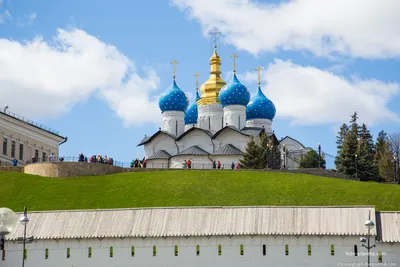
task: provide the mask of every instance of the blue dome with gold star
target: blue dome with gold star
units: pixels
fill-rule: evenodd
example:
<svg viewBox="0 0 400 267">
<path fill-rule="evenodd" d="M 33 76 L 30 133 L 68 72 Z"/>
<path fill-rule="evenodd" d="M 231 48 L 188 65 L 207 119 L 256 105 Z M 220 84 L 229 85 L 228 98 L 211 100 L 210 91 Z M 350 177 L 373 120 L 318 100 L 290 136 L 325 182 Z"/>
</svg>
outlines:
<svg viewBox="0 0 400 267">
<path fill-rule="evenodd" d="M 228 85 L 221 89 L 221 90 L 219 94 L 219 98 L 222 105 L 224 107 L 231 105 L 241 105 L 245 106 L 249 103 L 250 99 L 250 94 L 247 88 L 241 83 L 240 82 L 236 76 L 236 74 L 234 74 L 232 79 L 229 83 Z"/>
<path fill-rule="evenodd" d="M 276 114 L 276 110 L 275 106 L 272 101 L 267 98 L 263 93 L 260 87 L 258 85 L 258 89 L 256 94 L 251 100 L 248 104 L 246 110 L 246 118 L 247 120 L 258 119 L 268 119 L 272 121 Z"/>
<path fill-rule="evenodd" d="M 188 108 L 185 114 L 184 121 L 185 121 L 185 125 L 190 125 L 197 124 L 198 115 L 198 111 L 197 100 L 201 98 L 200 97 L 198 92 L 197 90 L 196 95 L 195 102 Z"/>
<path fill-rule="evenodd" d="M 174 80 L 172 85 L 162 94 L 159 100 L 159 106 L 162 112 L 162 113 L 166 111 L 181 111 L 185 112 L 187 110 L 189 103 L 188 99 L 185 93 L 179 88 Z"/>
</svg>

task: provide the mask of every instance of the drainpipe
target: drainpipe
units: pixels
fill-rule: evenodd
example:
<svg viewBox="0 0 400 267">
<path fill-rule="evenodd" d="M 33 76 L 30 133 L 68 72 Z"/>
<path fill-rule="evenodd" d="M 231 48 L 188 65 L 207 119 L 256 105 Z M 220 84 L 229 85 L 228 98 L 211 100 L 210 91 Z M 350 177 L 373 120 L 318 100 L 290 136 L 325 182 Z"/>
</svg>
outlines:
<svg viewBox="0 0 400 267">
<path fill-rule="evenodd" d="M 65 137 L 63 141 L 59 143 L 59 146 L 67 142 L 68 141 L 68 137 Z"/>
</svg>

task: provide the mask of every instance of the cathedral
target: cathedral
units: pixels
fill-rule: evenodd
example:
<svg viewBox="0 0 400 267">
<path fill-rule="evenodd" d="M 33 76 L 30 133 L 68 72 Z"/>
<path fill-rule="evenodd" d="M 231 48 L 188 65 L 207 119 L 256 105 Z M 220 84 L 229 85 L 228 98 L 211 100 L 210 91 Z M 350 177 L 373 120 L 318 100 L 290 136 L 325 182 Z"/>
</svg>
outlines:
<svg viewBox="0 0 400 267">
<path fill-rule="evenodd" d="M 217 46 L 214 46 L 214 52 L 210 59 L 211 70 L 209 79 L 202 85 L 199 93 L 198 86 L 198 73 L 196 73 L 196 87 L 195 102 L 190 105 L 187 95 L 179 88 L 175 78 L 176 66 L 177 62 L 173 60 L 174 68 L 173 84 L 162 94 L 159 100 L 159 105 L 162 116 L 162 125 L 157 132 L 150 136 L 145 136 L 138 146 L 144 146 L 147 168 L 177 168 L 210 169 L 218 166 L 225 169 L 234 168 L 243 156 L 245 149 L 251 137 L 258 143 L 262 134 L 267 134 L 270 142 L 267 147 L 271 152 L 267 168 L 288 168 L 293 169 L 297 168 L 300 156 L 308 152 L 311 148 L 306 147 L 296 140 L 287 136 L 278 141 L 272 128 L 272 122 L 277 112 L 274 103 L 264 95 L 260 83 L 260 67 L 258 67 L 258 90 L 252 98 L 247 87 L 240 82 L 236 75 L 236 54 L 232 56 L 234 63 L 233 77 L 228 84 L 221 78 L 221 59 L 217 51 Z"/>
</svg>

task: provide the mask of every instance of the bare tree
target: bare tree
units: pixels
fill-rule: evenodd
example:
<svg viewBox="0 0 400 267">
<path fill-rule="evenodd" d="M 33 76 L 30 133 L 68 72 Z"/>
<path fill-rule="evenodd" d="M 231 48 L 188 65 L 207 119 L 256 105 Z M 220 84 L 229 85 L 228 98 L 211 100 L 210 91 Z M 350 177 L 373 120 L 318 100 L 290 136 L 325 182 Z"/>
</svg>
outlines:
<svg viewBox="0 0 400 267">
<path fill-rule="evenodd" d="M 400 151 L 400 133 L 398 132 L 394 132 L 396 133 L 391 133 L 389 136 L 390 147 L 392 151 L 395 156 L 397 168 L 398 171 L 399 169 L 399 165 L 400 159 L 399 161 Z M 399 176 L 398 172 L 396 176 L 399 177 L 398 174 Z M 396 180 L 396 177 L 395 178 Z M 399 182 L 400 184 L 400 181 Z"/>
</svg>

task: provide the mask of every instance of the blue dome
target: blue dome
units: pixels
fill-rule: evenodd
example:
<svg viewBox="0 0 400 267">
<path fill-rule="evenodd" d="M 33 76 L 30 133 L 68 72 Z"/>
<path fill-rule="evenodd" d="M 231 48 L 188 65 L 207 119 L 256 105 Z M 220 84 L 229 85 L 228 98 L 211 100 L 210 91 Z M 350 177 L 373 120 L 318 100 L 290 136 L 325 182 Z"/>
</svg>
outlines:
<svg viewBox="0 0 400 267">
<path fill-rule="evenodd" d="M 226 86 L 220 91 L 219 98 L 221 103 L 223 107 L 231 105 L 241 105 L 245 106 L 249 103 L 250 99 L 250 94 L 247 88 L 237 79 L 236 75 L 235 73 L 232 79 L 227 86 Z"/>
<path fill-rule="evenodd" d="M 246 110 L 246 118 L 247 120 L 258 119 L 268 119 L 272 121 L 275 116 L 276 112 L 276 110 L 275 106 L 272 101 L 267 98 L 263 93 L 261 90 L 260 86 L 259 86 L 256 94 L 251 100 L 248 104 Z"/>
<path fill-rule="evenodd" d="M 159 102 L 159 106 L 162 112 L 169 111 L 181 111 L 185 112 L 187 110 L 189 103 L 188 99 L 185 93 L 179 88 L 174 80 L 172 85 L 161 95 Z"/>
<path fill-rule="evenodd" d="M 198 115 L 198 111 L 197 100 L 200 99 L 199 93 L 197 91 L 196 93 L 196 97 L 195 101 L 187 110 L 184 117 L 185 125 L 190 125 L 197 124 Z"/>
</svg>

